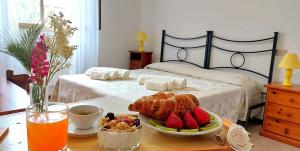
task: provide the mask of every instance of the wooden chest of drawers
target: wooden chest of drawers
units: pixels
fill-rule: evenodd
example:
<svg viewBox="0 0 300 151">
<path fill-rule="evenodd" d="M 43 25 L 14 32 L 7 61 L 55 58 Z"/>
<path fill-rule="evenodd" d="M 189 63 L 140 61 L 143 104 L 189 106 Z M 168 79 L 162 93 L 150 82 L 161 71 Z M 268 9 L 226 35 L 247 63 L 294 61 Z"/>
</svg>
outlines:
<svg viewBox="0 0 300 151">
<path fill-rule="evenodd" d="M 261 135 L 295 146 L 300 147 L 300 85 L 295 85 L 292 87 L 286 87 L 281 85 L 281 83 L 275 82 L 266 85 L 267 89 L 267 95 L 265 111 L 264 116 L 264 121 L 262 130 L 260 132 Z"/>
</svg>

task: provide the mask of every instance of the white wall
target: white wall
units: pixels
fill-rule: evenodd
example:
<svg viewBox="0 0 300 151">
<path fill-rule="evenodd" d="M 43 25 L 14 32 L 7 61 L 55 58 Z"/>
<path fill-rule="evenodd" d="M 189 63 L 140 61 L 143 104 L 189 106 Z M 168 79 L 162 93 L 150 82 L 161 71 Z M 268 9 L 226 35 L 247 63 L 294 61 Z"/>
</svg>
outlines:
<svg viewBox="0 0 300 151">
<path fill-rule="evenodd" d="M 300 57 L 300 8 L 299 10 L 300 0 L 216 0 L 143 0 L 142 3 L 141 30 L 145 30 L 149 36 L 149 40 L 146 44 L 146 49 L 150 50 L 154 50 L 155 61 L 158 61 L 159 57 L 161 38 L 161 30 L 165 29 L 169 32 L 181 36 L 191 36 L 203 33 L 208 30 L 213 30 L 217 34 L 221 36 L 231 37 L 235 37 L 235 39 L 254 39 L 258 37 L 268 37 L 273 34 L 274 30 L 280 32 L 280 36 L 278 45 L 278 49 L 288 50 L 295 53 Z M 275 80 L 282 79 L 283 71 L 278 70 L 275 64 Z M 293 80 L 297 83 L 300 83 L 300 70 L 294 72 Z M 276 62 L 280 61 L 280 57 L 276 57 Z M 133 16 L 126 16 L 126 18 L 130 18 Z"/>
<path fill-rule="evenodd" d="M 122 68 L 128 68 L 129 60 L 129 50 L 135 47 L 136 44 L 135 39 L 136 34 L 138 31 L 140 26 L 141 10 L 141 5 L 142 1 L 138 0 L 102 0 L 102 28 L 100 32 L 100 42 L 99 65 L 102 66 L 108 66 Z"/>
</svg>

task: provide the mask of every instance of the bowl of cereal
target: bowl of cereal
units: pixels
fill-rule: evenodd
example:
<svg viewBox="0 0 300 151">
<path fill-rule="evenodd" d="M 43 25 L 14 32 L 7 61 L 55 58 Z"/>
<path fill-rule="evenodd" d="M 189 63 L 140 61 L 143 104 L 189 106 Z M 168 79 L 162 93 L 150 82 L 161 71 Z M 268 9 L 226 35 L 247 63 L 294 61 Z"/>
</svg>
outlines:
<svg viewBox="0 0 300 151">
<path fill-rule="evenodd" d="M 98 142 L 99 146 L 103 148 L 105 150 L 134 150 L 139 147 L 140 143 L 142 126 L 141 127 L 140 121 L 137 116 L 131 115 L 126 115 L 122 114 L 118 115 L 114 115 L 113 113 L 107 113 L 106 117 L 101 118 L 98 125 Z"/>
</svg>

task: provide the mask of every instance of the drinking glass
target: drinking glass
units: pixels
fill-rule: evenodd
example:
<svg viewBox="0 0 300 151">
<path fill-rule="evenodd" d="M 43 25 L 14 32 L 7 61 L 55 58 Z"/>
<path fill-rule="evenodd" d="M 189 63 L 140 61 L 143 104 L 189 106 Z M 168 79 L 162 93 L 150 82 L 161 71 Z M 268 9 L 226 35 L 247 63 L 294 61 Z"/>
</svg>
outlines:
<svg viewBox="0 0 300 151">
<path fill-rule="evenodd" d="M 68 128 L 68 113 L 69 109 L 68 106 L 62 103 L 51 103 L 44 104 L 40 103 L 33 104 L 27 107 L 26 110 L 27 135 L 28 143 L 28 151 L 56 151 L 60 150 L 62 151 L 67 150 Z"/>
</svg>

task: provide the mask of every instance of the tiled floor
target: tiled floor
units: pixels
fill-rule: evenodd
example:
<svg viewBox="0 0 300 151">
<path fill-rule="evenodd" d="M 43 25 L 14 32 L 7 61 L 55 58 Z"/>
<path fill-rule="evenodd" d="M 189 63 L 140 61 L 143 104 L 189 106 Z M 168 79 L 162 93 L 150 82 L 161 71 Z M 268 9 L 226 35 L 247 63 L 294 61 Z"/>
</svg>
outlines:
<svg viewBox="0 0 300 151">
<path fill-rule="evenodd" d="M 251 123 L 251 125 L 249 125 L 249 129 L 248 130 L 251 134 L 251 142 L 254 144 L 253 151 L 300 151 L 300 148 L 295 147 L 282 143 L 278 141 L 273 140 L 259 135 L 259 132 L 261 128 L 261 125 L 259 125 Z"/>
</svg>

